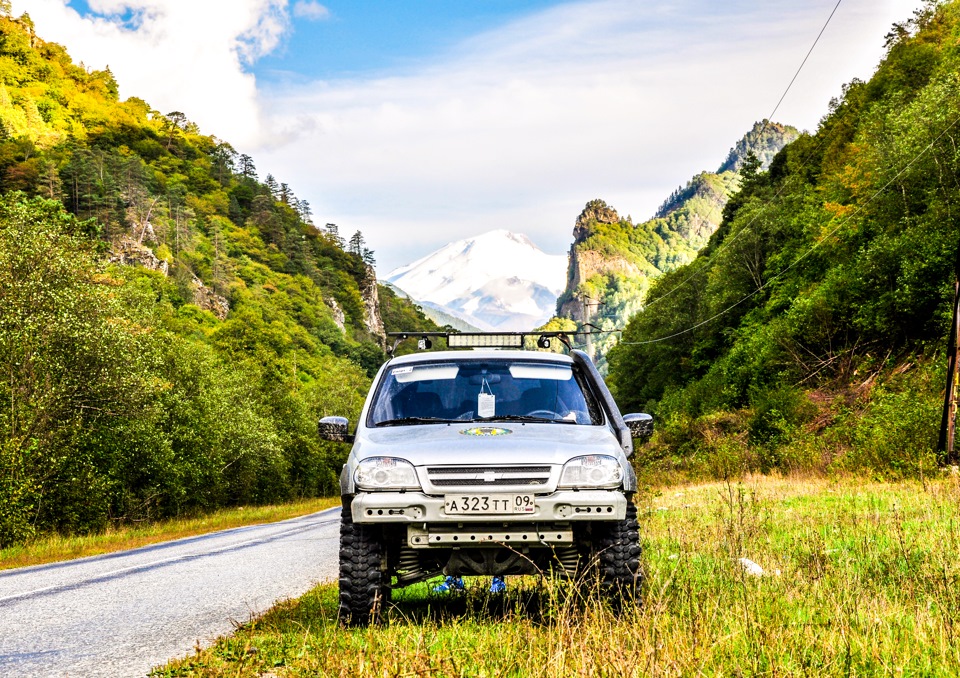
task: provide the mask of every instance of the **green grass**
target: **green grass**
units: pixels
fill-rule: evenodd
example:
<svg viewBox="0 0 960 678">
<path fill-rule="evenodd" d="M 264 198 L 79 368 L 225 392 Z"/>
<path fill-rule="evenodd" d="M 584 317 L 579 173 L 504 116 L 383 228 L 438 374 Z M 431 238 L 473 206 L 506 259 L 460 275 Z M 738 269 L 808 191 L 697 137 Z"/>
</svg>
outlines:
<svg viewBox="0 0 960 678">
<path fill-rule="evenodd" d="M 340 505 L 340 498 L 309 499 L 287 504 L 230 508 L 197 517 L 175 519 L 134 525 L 126 524 L 99 534 L 72 536 L 46 536 L 21 545 L 0 549 L 0 570 L 67 560 L 140 547 L 165 541 L 193 536 L 236 527 L 279 521 L 307 514 Z"/>
<path fill-rule="evenodd" d="M 925 483 L 880 484 L 859 480 L 781 479 L 760 477 L 735 484 L 718 483 L 665 489 L 640 499 L 646 580 L 643 603 L 618 613 L 567 583 L 528 578 L 508 579 L 509 593 L 501 598 L 484 592 L 489 579 L 477 578 L 464 597 L 435 597 L 425 585 L 397 592 L 384 626 L 346 630 L 336 624 L 336 584 L 321 585 L 299 600 L 285 602 L 210 648 L 156 670 L 157 676 L 785 676 L 956 676 L 960 671 L 960 485 L 956 477 Z M 738 562 L 742 556 L 759 563 L 768 574 L 758 577 L 747 575 Z"/>
</svg>

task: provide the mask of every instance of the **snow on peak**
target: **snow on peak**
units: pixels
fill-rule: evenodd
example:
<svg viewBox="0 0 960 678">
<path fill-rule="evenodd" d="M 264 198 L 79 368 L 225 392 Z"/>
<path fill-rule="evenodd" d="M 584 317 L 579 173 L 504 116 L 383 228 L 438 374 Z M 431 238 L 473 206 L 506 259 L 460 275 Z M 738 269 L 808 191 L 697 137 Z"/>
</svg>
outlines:
<svg viewBox="0 0 960 678">
<path fill-rule="evenodd" d="M 531 329 L 553 315 L 556 299 L 565 286 L 567 261 L 566 255 L 546 255 L 525 235 L 499 229 L 470 238 L 450 243 L 411 264 L 395 269 L 385 279 L 418 301 L 430 302 L 482 328 L 519 331 Z"/>
</svg>

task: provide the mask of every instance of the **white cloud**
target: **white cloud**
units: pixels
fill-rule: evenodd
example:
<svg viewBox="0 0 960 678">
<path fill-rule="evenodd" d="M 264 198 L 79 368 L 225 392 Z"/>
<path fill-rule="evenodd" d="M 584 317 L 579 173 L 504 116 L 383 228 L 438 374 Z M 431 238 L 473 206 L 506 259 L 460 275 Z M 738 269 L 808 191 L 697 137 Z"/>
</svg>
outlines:
<svg viewBox="0 0 960 678">
<path fill-rule="evenodd" d="M 671 190 L 698 171 L 716 168 L 739 135 L 770 113 L 835 3 L 831 0 L 732 0 L 720 4 L 706 0 L 582 0 L 553 8 L 473 38 L 420 68 L 362 79 L 290 84 L 260 90 L 246 64 L 278 46 L 289 24 L 286 0 L 91 0 L 91 6 L 109 18 L 82 19 L 61 0 L 14 0 L 14 12 L 28 8 L 42 37 L 66 44 L 73 57 L 97 68 L 110 64 L 125 96 L 140 96 L 163 112 L 180 110 L 213 134 L 254 155 L 262 174 L 271 172 L 312 203 L 317 222 L 335 221 L 347 233 L 361 228 L 385 272 L 447 242 L 499 227 L 525 232 L 551 253 L 568 248 L 573 222 L 585 202 L 598 196 L 638 220 L 648 217 Z M 829 102 L 853 76 L 868 77 L 882 54 L 883 37 L 892 22 L 906 18 L 921 0 L 847 0 L 841 6 L 775 119 L 813 129 Z M 327 18 L 326 7 L 311 0 L 299 0 L 291 10 L 304 18 Z M 134 27 L 108 17 L 133 9 Z"/>
<path fill-rule="evenodd" d="M 331 14 L 329 9 L 315 0 L 298 0 L 293 7 L 293 15 L 298 18 L 303 18 L 316 21 L 329 19 Z"/>
<path fill-rule="evenodd" d="M 526 232 L 544 247 L 556 253 L 568 247 L 574 220 L 585 202 L 598 196 L 638 220 L 648 217 L 671 190 L 698 171 L 716 169 L 734 142 L 756 121 L 768 116 L 835 3 L 825 0 L 800 7 L 786 0 L 724 3 L 722 11 L 705 0 L 663 3 L 607 0 L 565 5 L 472 39 L 442 62 L 416 72 L 369 80 L 321 82 L 271 91 L 264 108 L 278 134 L 256 154 L 268 166 L 281 168 L 325 220 L 338 222 L 348 230 L 363 229 L 385 271 L 449 241 L 498 227 Z M 853 76 L 868 77 L 879 58 L 888 22 L 874 0 L 852 0 L 839 12 L 777 115 L 777 120 L 812 129 L 827 109 L 827 102 Z M 891 20 L 909 15 L 913 0 L 902 0 L 886 12 Z"/>
<path fill-rule="evenodd" d="M 13 0 L 14 15 L 28 10 L 41 37 L 65 45 L 73 58 L 99 70 L 108 65 L 118 80 L 122 97 L 138 96 L 163 113 L 179 109 L 206 132 L 228 140 L 237 145 L 252 144 L 262 126 L 256 80 L 244 66 L 276 48 L 287 28 L 286 0 L 90 0 L 89 4 L 95 15 L 82 18 L 65 0 Z M 130 12 L 134 20 L 124 23 L 121 17 Z"/>
</svg>

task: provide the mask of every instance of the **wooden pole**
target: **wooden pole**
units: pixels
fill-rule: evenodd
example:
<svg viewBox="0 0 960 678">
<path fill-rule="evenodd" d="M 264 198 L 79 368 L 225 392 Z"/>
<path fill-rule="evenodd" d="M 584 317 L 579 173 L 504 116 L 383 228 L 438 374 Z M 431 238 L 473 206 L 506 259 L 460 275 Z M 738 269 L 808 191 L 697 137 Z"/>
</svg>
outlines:
<svg viewBox="0 0 960 678">
<path fill-rule="evenodd" d="M 950 336 L 947 347 L 948 367 L 940 434 L 937 448 L 948 464 L 958 464 L 957 450 L 955 449 L 958 383 L 960 383 L 960 373 L 958 373 L 958 353 L 960 353 L 960 247 L 958 253 L 956 270 L 955 291 Z"/>
</svg>

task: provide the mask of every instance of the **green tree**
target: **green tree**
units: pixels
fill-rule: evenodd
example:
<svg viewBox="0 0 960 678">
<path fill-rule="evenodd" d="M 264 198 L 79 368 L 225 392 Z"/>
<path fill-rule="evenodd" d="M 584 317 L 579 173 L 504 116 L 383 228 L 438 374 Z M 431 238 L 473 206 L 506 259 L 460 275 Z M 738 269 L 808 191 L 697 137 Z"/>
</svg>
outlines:
<svg viewBox="0 0 960 678">
<path fill-rule="evenodd" d="M 92 429 L 105 432 L 124 418 L 137 416 L 155 390 L 149 376 L 155 355 L 150 327 L 144 324 L 142 299 L 117 293 L 118 282 L 98 271 L 92 243 L 83 231 L 91 227 L 65 213 L 60 203 L 13 193 L 0 197 L 0 430 L 2 434 L 2 476 L 8 480 L 0 485 L 0 543 L 7 544 L 25 537 L 34 529 L 50 495 L 56 492 L 70 505 L 58 507 L 66 521 L 77 503 L 103 494 L 103 479 L 97 472 L 96 451 L 83 444 Z"/>
</svg>

